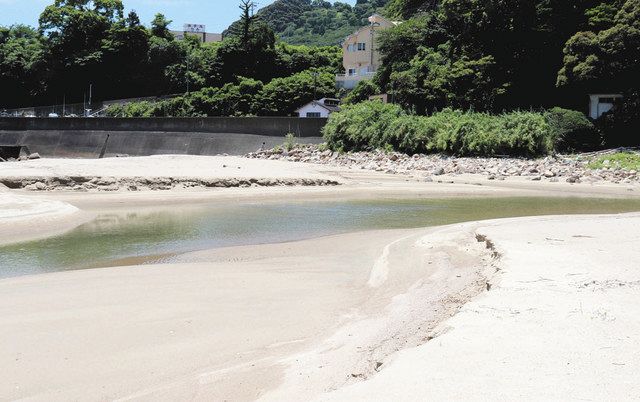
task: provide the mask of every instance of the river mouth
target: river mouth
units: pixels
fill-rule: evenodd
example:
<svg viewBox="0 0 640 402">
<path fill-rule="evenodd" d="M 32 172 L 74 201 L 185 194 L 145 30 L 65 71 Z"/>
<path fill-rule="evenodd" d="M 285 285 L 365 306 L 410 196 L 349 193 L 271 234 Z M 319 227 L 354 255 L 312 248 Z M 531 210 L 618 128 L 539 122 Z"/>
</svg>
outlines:
<svg viewBox="0 0 640 402">
<path fill-rule="evenodd" d="M 601 214 L 635 212 L 640 211 L 640 199 L 612 199 L 516 197 L 512 198 L 408 199 L 398 200 L 316 201 L 268 203 L 240 203 L 232 205 L 199 205 L 159 208 L 148 211 L 125 211 L 99 213 L 95 219 L 65 234 L 41 240 L 0 247 L 0 278 L 103 267 L 175 262 L 183 253 L 214 248 L 284 242 L 366 230 L 429 227 L 470 221 L 511 217 L 571 214 Z"/>
</svg>

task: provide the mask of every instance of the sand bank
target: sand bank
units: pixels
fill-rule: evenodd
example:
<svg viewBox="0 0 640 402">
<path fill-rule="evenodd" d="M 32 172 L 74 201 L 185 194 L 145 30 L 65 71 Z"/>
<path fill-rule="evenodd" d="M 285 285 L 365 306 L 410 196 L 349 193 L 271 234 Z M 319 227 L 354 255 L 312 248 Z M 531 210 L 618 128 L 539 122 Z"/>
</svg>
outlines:
<svg viewBox="0 0 640 402">
<path fill-rule="evenodd" d="M 323 185 L 338 185 L 338 182 L 308 166 L 275 161 L 249 160 L 237 157 L 220 157 L 163 155 L 156 156 L 98 159 L 43 159 L 3 164 L 0 173 L 0 182 L 11 189 L 24 189 L 33 191 L 62 190 L 87 191 L 122 191 L 167 190 L 189 188 L 211 188 L 300 185 L 304 186 Z"/>
<path fill-rule="evenodd" d="M 465 305 L 456 316 L 440 325 L 433 339 L 421 346 L 399 352 L 382 371 L 368 380 L 319 397 L 323 401 L 508 400 L 637 400 L 640 390 L 636 375 L 640 369 L 640 323 L 637 318 L 640 301 L 640 230 L 640 216 L 636 214 L 604 217 L 571 217 L 520 219 L 480 223 L 477 231 L 489 237 L 503 255 L 500 265 L 502 270 L 488 293 Z"/>
<path fill-rule="evenodd" d="M 13 243 L 60 234 L 92 219 L 92 214 L 85 212 L 70 204 L 65 202 L 31 197 L 12 193 L 5 189 L 0 188 L 0 245 Z"/>
<path fill-rule="evenodd" d="M 80 399 L 105 400 L 253 400 L 291 376 L 291 361 L 285 359 L 329 342 L 333 351 L 326 355 L 305 354 L 304 371 L 324 382 L 340 385 L 356 371 L 363 374 L 375 370 L 376 362 L 403 346 L 420 344 L 424 332 L 485 287 L 483 264 L 490 258 L 483 244 L 476 242 L 472 231 L 451 231 L 399 230 L 343 235 L 293 243 L 221 249 L 185 255 L 181 264 L 99 269 L 0 280 L 0 370 L 4 373 L 0 393 L 3 399 L 59 400 Z M 446 238 L 446 245 L 436 242 Z"/>
</svg>

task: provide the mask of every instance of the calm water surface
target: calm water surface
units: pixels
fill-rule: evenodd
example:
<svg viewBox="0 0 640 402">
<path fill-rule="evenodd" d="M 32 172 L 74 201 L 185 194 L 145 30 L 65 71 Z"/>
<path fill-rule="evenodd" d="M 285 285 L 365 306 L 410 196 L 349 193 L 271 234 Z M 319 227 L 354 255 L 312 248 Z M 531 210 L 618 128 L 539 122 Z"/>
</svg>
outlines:
<svg viewBox="0 0 640 402">
<path fill-rule="evenodd" d="M 143 212 L 120 212 L 100 214 L 95 220 L 63 235 L 42 240 L 0 247 L 0 278 L 59 271 L 166 261 L 181 253 L 217 247 L 282 242 L 363 230 L 426 227 L 483 219 L 554 214 L 614 213 L 640 211 L 640 200 L 632 200 L 561 198 L 479 198 L 475 199 L 443 199 L 319 202 L 264 204 L 242 204 L 224 208 L 212 206 L 170 207 L 166 209 Z"/>
</svg>

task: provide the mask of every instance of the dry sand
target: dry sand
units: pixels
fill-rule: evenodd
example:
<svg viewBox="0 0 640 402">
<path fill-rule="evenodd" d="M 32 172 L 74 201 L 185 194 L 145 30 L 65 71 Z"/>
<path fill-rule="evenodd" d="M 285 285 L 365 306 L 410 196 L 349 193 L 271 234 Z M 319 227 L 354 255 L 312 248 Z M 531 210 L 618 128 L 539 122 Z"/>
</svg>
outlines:
<svg viewBox="0 0 640 402">
<path fill-rule="evenodd" d="M 640 395 L 637 381 L 640 329 L 635 317 L 640 294 L 639 214 L 624 216 L 532 218 L 461 224 L 441 228 L 357 233 L 291 243 L 210 250 L 186 255 L 181 263 L 75 271 L 0 280 L 0 400 L 275 400 L 296 401 L 316 398 L 329 400 L 530 399 L 631 399 Z M 74 205 L 83 209 L 190 202 L 335 198 L 550 195 L 603 196 L 637 196 L 635 187 L 520 181 L 490 182 L 474 176 L 441 179 L 441 183 L 374 173 L 281 162 L 171 156 L 90 161 L 41 160 L 26 163 L 12 171 L 0 170 L 0 177 L 82 175 L 101 177 L 165 176 L 204 175 L 209 179 L 238 177 L 220 166 L 238 163 L 245 178 L 330 179 L 342 184 L 331 188 L 283 187 L 105 193 L 0 191 L 0 243 L 67 230 L 87 218 Z"/>
<path fill-rule="evenodd" d="M 294 243 L 232 248 L 198 253 L 185 257 L 196 262 L 167 265 L 98 269 L 0 280 L 0 370 L 4 373 L 0 389 L 1 398 L 41 400 L 252 400 L 288 377 L 288 363 L 281 358 L 309 349 L 327 340 L 340 352 L 309 359 L 322 359 L 324 368 L 307 367 L 318 380 L 311 392 L 321 391 L 323 380 L 339 385 L 351 378 L 352 370 L 371 371 L 376 361 L 407 343 L 420 344 L 421 332 L 463 303 L 460 293 L 472 297 L 484 287 L 481 268 L 486 251 L 469 232 L 448 233 L 450 244 L 438 246 L 434 240 L 444 234 L 433 234 L 429 243 L 421 240 L 424 230 L 370 232 L 329 237 Z M 346 325 L 354 325 L 361 337 L 333 335 Z M 431 302 L 439 303 L 441 310 L 433 311 Z M 401 302 L 393 298 L 408 291 Z M 380 342 L 390 345 L 384 350 L 378 350 Z M 410 318 L 412 325 L 402 325 Z"/>
<path fill-rule="evenodd" d="M 640 346 L 640 321 L 637 314 L 640 301 L 640 214 L 614 216 L 511 219 L 477 224 L 478 232 L 488 235 L 503 255 L 500 265 L 502 270 L 489 292 L 464 306 L 456 316 L 440 325 L 434 339 L 421 346 L 399 352 L 380 373 L 368 380 L 319 397 L 323 401 L 510 400 L 639 400 Z"/>
</svg>

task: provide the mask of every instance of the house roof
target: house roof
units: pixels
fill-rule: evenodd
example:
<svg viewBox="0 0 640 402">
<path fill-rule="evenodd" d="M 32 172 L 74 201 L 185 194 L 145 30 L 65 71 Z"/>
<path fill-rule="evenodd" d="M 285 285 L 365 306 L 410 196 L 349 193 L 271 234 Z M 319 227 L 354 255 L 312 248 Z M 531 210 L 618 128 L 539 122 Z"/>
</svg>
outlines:
<svg viewBox="0 0 640 402">
<path fill-rule="evenodd" d="M 334 99 L 323 98 L 323 99 L 311 101 L 295 110 L 298 111 L 310 105 L 316 105 L 330 112 L 336 112 L 340 111 L 340 107 L 337 105 L 327 105 L 324 101 L 328 100 L 332 101 Z"/>
</svg>

